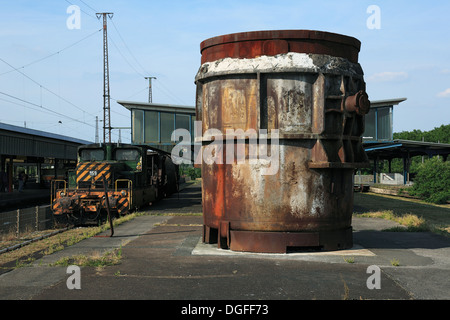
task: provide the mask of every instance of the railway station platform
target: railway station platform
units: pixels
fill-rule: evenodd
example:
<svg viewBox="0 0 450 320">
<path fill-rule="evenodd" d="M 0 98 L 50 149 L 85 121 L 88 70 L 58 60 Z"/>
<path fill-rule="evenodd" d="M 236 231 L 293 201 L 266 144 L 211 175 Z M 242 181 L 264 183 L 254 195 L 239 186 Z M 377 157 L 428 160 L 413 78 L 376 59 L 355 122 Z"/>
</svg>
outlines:
<svg viewBox="0 0 450 320">
<path fill-rule="evenodd" d="M 114 228 L 114 234 L 111 238 L 109 230 L 59 251 L 36 260 L 30 267 L 13 269 L 0 275 L 0 300 L 129 300 L 143 300 L 142 307 L 156 314 L 162 311 L 166 317 L 184 318 L 183 312 L 208 306 L 215 308 L 214 318 L 227 318 L 226 310 L 247 304 L 268 305 L 270 319 L 290 314 L 305 305 L 305 300 L 444 300 L 450 299 L 449 283 L 450 275 L 450 239 L 426 232 L 383 232 L 397 223 L 391 221 L 373 218 L 358 218 L 353 220 L 355 246 L 351 249 L 332 252 L 298 252 L 286 254 L 268 254 L 237 252 L 217 248 L 217 245 L 202 244 L 201 184 L 192 184 L 173 196 L 150 207 L 145 214 Z M 86 266 L 79 269 L 80 288 L 69 287 L 75 271 L 69 271 L 68 266 L 54 264 L 62 259 L 82 255 L 98 255 L 112 250 L 120 250 L 121 258 L 119 263 L 101 268 Z M 374 269 L 379 270 L 380 289 L 374 288 L 370 279 L 375 276 Z M 400 266 L 393 266 L 390 261 L 395 258 L 400 261 Z M 405 308 L 398 308 L 404 316 Z M 345 309 L 349 304 L 342 304 Z"/>
<path fill-rule="evenodd" d="M 77 149 L 80 145 L 92 143 L 71 137 L 7 124 L 0 122 L 0 188 L 6 188 L 9 192 L 6 193 L 0 192 L 0 211 L 4 210 L 6 206 L 13 206 L 6 209 L 11 210 L 18 209 L 14 207 L 22 204 L 29 205 L 39 204 L 42 201 L 49 203 L 50 199 L 50 190 L 44 188 L 49 188 L 51 179 L 64 179 L 67 171 L 75 167 L 77 158 Z M 26 174 L 27 178 L 26 188 L 20 193 L 17 191 L 19 183 L 19 178 Z"/>
</svg>

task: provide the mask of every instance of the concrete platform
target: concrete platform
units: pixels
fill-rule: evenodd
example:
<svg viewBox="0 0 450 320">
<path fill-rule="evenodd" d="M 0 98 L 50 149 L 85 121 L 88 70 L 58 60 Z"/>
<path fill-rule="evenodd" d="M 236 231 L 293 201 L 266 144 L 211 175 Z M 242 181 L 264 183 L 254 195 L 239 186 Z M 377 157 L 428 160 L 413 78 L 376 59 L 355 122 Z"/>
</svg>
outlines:
<svg viewBox="0 0 450 320">
<path fill-rule="evenodd" d="M 0 300 L 28 299 L 38 300 L 137 300 L 178 301 L 176 310 L 169 310 L 177 314 L 192 301 L 192 305 L 201 305 L 201 300 L 218 303 L 222 301 L 259 300 L 267 301 L 282 300 L 412 300 L 445 300 L 450 299 L 450 239 L 429 233 L 385 232 L 380 230 L 393 226 L 394 222 L 368 218 L 355 218 L 353 222 L 355 246 L 351 249 L 331 252 L 300 252 L 284 254 L 261 254 L 237 252 L 219 249 L 214 245 L 202 244 L 202 216 L 178 216 L 144 215 L 115 228 L 114 237 L 94 237 L 83 241 L 67 249 L 42 258 L 29 267 L 18 268 L 0 275 Z M 68 289 L 66 281 L 70 275 L 65 267 L 50 267 L 49 265 L 62 257 L 110 250 L 115 248 L 122 248 L 122 258 L 119 264 L 99 269 L 88 267 L 81 267 L 81 289 Z M 167 205 L 180 213 L 198 210 L 199 188 L 194 185 L 167 201 Z M 368 289 L 367 282 L 372 273 L 367 268 L 374 265 L 380 268 L 380 289 Z M 162 213 L 163 209 L 161 204 L 150 209 L 148 213 Z M 392 259 L 399 261 L 399 266 L 392 266 Z M 151 305 L 158 307 L 158 303 Z"/>
</svg>

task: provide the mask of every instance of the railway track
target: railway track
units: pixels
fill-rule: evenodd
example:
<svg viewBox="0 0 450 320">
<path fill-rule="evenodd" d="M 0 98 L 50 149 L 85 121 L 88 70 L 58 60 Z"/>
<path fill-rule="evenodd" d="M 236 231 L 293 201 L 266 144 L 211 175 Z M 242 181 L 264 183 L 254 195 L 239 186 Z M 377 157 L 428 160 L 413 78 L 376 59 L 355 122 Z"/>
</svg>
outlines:
<svg viewBox="0 0 450 320">
<path fill-rule="evenodd" d="M 46 228 L 37 228 L 33 231 L 28 233 L 19 235 L 16 231 L 17 229 L 15 225 L 17 218 L 13 218 L 7 221 L 5 215 L 8 213 L 0 211 L 0 274 L 4 272 L 5 268 L 13 268 L 18 261 L 25 261 L 28 259 L 38 259 L 52 249 L 51 246 L 60 246 L 65 247 L 92 236 L 97 236 L 97 234 L 111 227 L 108 223 L 98 226 L 69 227 L 55 228 L 53 221 L 53 216 L 49 210 L 50 214 L 38 221 L 40 223 L 46 220 L 51 221 Z M 114 224 L 123 222 L 134 217 L 134 213 L 114 220 Z M 36 207 L 21 208 L 20 214 L 27 212 L 27 210 L 33 213 L 37 212 Z M 9 233 L 3 231 L 1 227 L 5 223 L 11 226 L 13 231 Z M 38 226 L 34 217 L 29 219 L 33 227 Z M 167 198 L 158 205 L 162 206 L 170 199 Z M 13 215 L 17 215 L 18 210 L 8 211 Z M 49 205 L 39 207 L 43 209 L 49 209 Z M 23 217 L 19 215 L 20 221 L 24 221 Z M 183 185 L 180 189 L 184 189 L 187 185 Z M 56 236 L 54 241 L 48 240 Z M 159 207 L 157 204 L 154 209 Z M 158 213 L 157 209 L 154 213 Z"/>
<path fill-rule="evenodd" d="M 21 266 L 25 266 L 38 260 L 45 256 L 64 249 L 96 234 L 104 230 L 104 226 L 96 227 L 91 227 L 87 226 L 81 227 L 76 227 L 70 226 L 56 229 L 45 230 L 35 234 L 24 236 L 23 238 L 0 242 L 0 275 L 10 271 Z"/>
<path fill-rule="evenodd" d="M 38 235 L 34 237 L 21 240 L 17 241 L 13 241 L 16 243 L 12 245 L 0 246 L 0 255 L 4 253 L 16 250 L 30 244 L 50 237 L 63 232 L 67 231 L 70 227 L 64 227 L 66 228 L 59 229 L 45 233 L 41 235 Z"/>
<path fill-rule="evenodd" d="M 65 226 L 61 228 L 49 229 L 22 235 L 21 237 L 15 237 L 14 234 L 8 238 L 3 235 L 0 244 L 0 274 L 7 272 L 21 265 L 25 265 L 55 251 L 63 250 L 68 247 L 90 237 L 99 237 L 98 234 L 106 230 L 111 230 L 111 237 L 113 233 L 113 227 L 108 223 L 98 226 L 89 225 L 83 226 Z M 131 214 L 120 218 L 114 219 L 115 223 L 122 223 L 135 216 Z"/>
<path fill-rule="evenodd" d="M 16 264 L 20 260 L 24 260 L 41 255 L 51 250 L 51 246 L 55 247 L 55 243 L 61 244 L 61 242 L 67 241 L 65 236 L 60 237 L 54 241 L 42 241 L 73 229 L 73 226 L 61 226 L 55 225 L 52 213 L 49 205 L 39 206 L 39 202 L 35 202 L 28 205 L 36 205 L 31 207 L 20 206 L 9 208 L 10 212 L 5 210 L 0 211 L 0 265 L 10 264 L 12 258 Z"/>
</svg>

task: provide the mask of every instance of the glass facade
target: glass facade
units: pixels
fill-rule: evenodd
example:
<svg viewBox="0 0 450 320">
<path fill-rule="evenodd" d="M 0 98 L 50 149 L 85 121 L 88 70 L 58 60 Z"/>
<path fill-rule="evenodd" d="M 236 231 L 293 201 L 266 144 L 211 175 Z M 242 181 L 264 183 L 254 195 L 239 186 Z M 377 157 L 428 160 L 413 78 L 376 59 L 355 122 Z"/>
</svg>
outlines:
<svg viewBox="0 0 450 320">
<path fill-rule="evenodd" d="M 168 113 L 160 113 L 161 121 L 161 138 L 160 142 L 165 143 L 171 143 L 171 135 L 174 130 L 174 124 L 175 126 L 174 118 L 174 114 Z"/>
<path fill-rule="evenodd" d="M 144 111 L 140 110 L 132 110 L 132 142 L 135 144 L 142 144 L 144 139 L 143 138 L 144 113 Z"/>
<path fill-rule="evenodd" d="M 159 142 L 159 133 L 160 129 L 159 125 L 159 116 L 158 112 L 154 111 L 144 111 L 144 124 L 145 122 L 144 135 L 145 139 L 144 140 L 145 143 L 154 142 Z"/>
<path fill-rule="evenodd" d="M 157 111 L 134 109 L 132 111 L 132 144 L 139 144 L 164 145 L 175 145 L 175 142 L 170 139 L 173 131 L 178 128 L 182 128 L 188 130 L 191 134 L 192 141 L 194 137 L 193 131 L 194 127 L 193 124 L 195 120 L 195 115 Z"/>
<path fill-rule="evenodd" d="M 190 117 L 189 115 L 185 115 L 177 114 L 176 117 L 176 127 L 177 129 L 181 128 L 185 129 L 189 131 L 190 129 Z"/>
<path fill-rule="evenodd" d="M 392 112 L 393 106 L 388 106 L 386 107 L 372 108 L 369 113 L 365 115 L 365 130 L 363 136 L 363 141 L 374 141 L 393 140 L 393 117 Z"/>
<path fill-rule="evenodd" d="M 376 140 L 376 128 L 375 126 L 376 122 L 375 118 L 376 114 L 375 113 L 375 109 L 371 109 L 365 116 L 365 130 L 363 135 L 363 139 L 366 140 L 373 141 L 371 140 Z"/>
<path fill-rule="evenodd" d="M 378 108 L 377 111 L 377 140 L 392 140 L 393 136 L 392 129 L 392 108 L 390 107 L 385 107 L 383 108 Z"/>
</svg>

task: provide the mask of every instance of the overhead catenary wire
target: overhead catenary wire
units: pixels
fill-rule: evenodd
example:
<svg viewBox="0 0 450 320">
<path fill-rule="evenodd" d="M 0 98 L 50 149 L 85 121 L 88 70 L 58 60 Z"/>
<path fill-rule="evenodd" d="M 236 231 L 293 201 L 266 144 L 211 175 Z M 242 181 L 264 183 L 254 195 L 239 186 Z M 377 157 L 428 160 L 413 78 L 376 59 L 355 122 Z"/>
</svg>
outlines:
<svg viewBox="0 0 450 320">
<path fill-rule="evenodd" d="M 141 72 L 134 66 L 131 63 L 125 56 L 119 48 L 115 41 L 112 38 L 110 33 L 108 33 L 108 38 L 117 50 L 119 54 L 132 69 L 135 73 L 141 77 L 146 78 L 150 73 L 143 67 L 127 44 L 119 29 L 113 19 L 111 22 L 116 32 L 127 51 L 136 64 L 143 71 Z M 161 79 L 159 79 L 156 84 L 157 87 L 162 90 L 166 97 L 173 99 L 177 101 L 177 103 L 186 104 L 183 100 L 178 97 L 169 89 L 162 83 Z M 97 10 L 82 0 L 78 0 L 85 5 L 94 12 L 98 12 Z"/>
<path fill-rule="evenodd" d="M 94 117 L 96 116 L 90 113 L 61 96 L 44 86 L 40 83 L 30 77 L 24 73 L 13 66 L 2 58 L 0 58 L 0 60 L 12 68 L 16 70 L 15 71 L 21 74 L 50 93 L 54 95 L 65 102 L 71 105 L 79 110 L 92 116 Z"/>
<path fill-rule="evenodd" d="M 186 103 L 180 99 L 174 94 L 160 81 L 156 81 L 155 83 L 158 88 L 158 84 L 160 87 L 161 85 L 160 90 L 162 87 L 165 92 L 166 90 L 166 94 L 172 97 L 172 99 L 174 99 L 178 101 L 179 103 L 187 105 L 186 104 Z"/>
<path fill-rule="evenodd" d="M 88 34 L 82 38 L 68 45 L 57 51 L 25 64 L 19 67 L 13 66 L 4 59 L 0 58 L 0 60 L 12 69 L 0 74 L 0 76 L 4 74 L 11 73 L 15 71 L 22 75 L 25 81 L 28 79 L 38 86 L 40 93 L 40 102 L 30 102 L 37 99 L 28 99 L 19 95 L 10 94 L 9 90 L 4 90 L 1 94 L 16 102 L 9 101 L 9 103 L 15 103 L 19 102 L 23 106 L 37 111 L 49 113 L 64 117 L 93 127 L 89 122 L 90 117 L 95 118 L 98 113 L 92 108 L 74 102 L 61 95 L 58 89 L 54 90 L 29 76 L 25 68 L 39 63 L 57 55 L 62 52 L 68 50 L 94 36 L 103 29 L 98 29 Z M 126 41 L 126 37 L 123 37 L 120 28 L 120 23 L 113 22 L 113 37 L 116 41 L 111 38 L 111 34 L 108 35 L 114 47 L 125 61 L 136 74 L 138 76 L 144 78 L 149 74 L 133 53 Z M 52 110 L 52 108 L 58 110 L 57 105 L 45 101 L 45 93 L 43 102 L 43 93 L 47 92 L 60 99 L 61 106 L 66 103 L 84 114 L 76 119 L 70 116 L 66 116 L 63 111 L 59 112 Z M 85 7 L 80 9 L 85 15 L 97 20 L 91 11 L 97 11 L 85 1 L 80 0 L 79 4 L 76 0 L 65 1 L 71 5 L 78 4 Z M 175 99 L 179 99 L 161 83 L 159 87 L 164 86 L 162 93 Z M 124 115 L 117 112 L 111 111 L 124 117 Z M 143 88 L 140 92 L 145 90 L 147 88 Z M 118 42 L 117 35 L 120 39 Z"/>
<path fill-rule="evenodd" d="M 47 114 L 50 114 L 57 115 L 73 121 L 79 123 L 95 128 L 95 126 L 94 125 L 89 123 L 66 115 L 53 110 L 45 106 L 39 105 L 35 103 L 22 99 L 10 94 L 3 92 L 0 91 L 0 94 L 8 97 L 22 102 L 30 105 L 30 106 L 25 105 L 4 99 L 0 99 L 1 100 L 28 108 L 36 111 L 43 112 Z M 113 133 L 114 135 L 118 137 L 118 133 Z M 38 107 L 36 108 L 29 107 L 31 106 Z M 73 127 L 72 130 L 74 130 Z"/>
<path fill-rule="evenodd" d="M 11 70 L 2 74 L 13 72 L 15 71 L 22 75 L 24 80 L 26 78 L 39 86 L 40 92 L 40 104 L 32 102 L 28 100 L 20 98 L 6 92 L 0 92 L 1 94 L 20 102 L 24 103 L 19 105 L 19 103 L 2 99 L 4 101 L 18 105 L 37 111 L 49 114 L 49 113 L 72 120 L 73 121 L 93 127 L 93 125 L 85 121 L 85 115 L 89 115 L 95 119 L 96 115 L 77 105 L 39 82 L 20 70 L 26 67 L 40 62 L 56 55 L 57 55 L 63 51 L 71 48 L 83 41 L 93 36 L 103 29 L 99 29 L 93 32 L 79 40 L 51 54 L 50 54 L 19 67 L 15 67 L 9 63 L 4 59 L 0 58 L 2 62 L 9 66 L 13 70 Z M 60 112 L 55 111 L 50 107 L 42 102 L 42 89 L 50 93 L 66 103 L 83 112 L 83 116 L 76 119 Z M 95 10 L 85 2 L 80 1 L 92 10 Z M 95 18 L 85 11 L 81 9 L 85 14 Z M 73 5 L 73 3 L 66 0 L 67 3 Z"/>
<path fill-rule="evenodd" d="M 47 111 L 69 119 L 86 125 L 94 127 L 94 126 L 86 122 L 70 117 L 64 114 L 58 112 L 46 107 L 17 97 L 7 93 L 3 92 L 0 91 L 0 95 L 1 94 L 6 96 L 17 100 L 31 105 L 45 110 Z"/>
<path fill-rule="evenodd" d="M 111 18 L 111 22 L 114 28 L 125 47 L 130 55 L 139 67 L 143 70 L 145 74 L 149 74 L 148 73 L 145 68 L 141 65 L 132 52 L 122 36 L 119 30 L 114 21 Z M 115 48 L 116 47 L 120 54 L 126 61 L 135 72 L 142 76 L 144 75 L 141 72 L 137 71 L 126 58 L 122 53 L 116 44 L 114 43 Z M 82 0 L 78 0 L 85 5 L 95 13 L 98 12 L 97 10 Z M 111 39 L 109 39 L 113 42 L 115 42 Z"/>
<path fill-rule="evenodd" d="M 20 70 L 18 69 L 23 69 L 27 67 L 40 62 L 56 55 L 74 46 L 87 39 L 91 37 L 102 30 L 103 29 L 99 29 L 85 37 L 55 52 L 44 57 L 38 59 L 22 66 L 20 67 L 15 68 L 12 70 L 1 73 L 0 76 L 16 71 Z"/>
<path fill-rule="evenodd" d="M 113 26 L 123 43 L 130 55 L 136 63 L 142 70 L 144 74 L 138 71 L 128 60 L 122 53 L 115 43 L 112 41 L 114 46 L 116 47 L 120 54 L 131 68 L 139 75 L 147 79 L 146 75 L 150 74 L 139 62 L 129 48 L 124 39 L 121 35 L 115 23 L 112 21 Z M 158 84 L 162 87 L 165 92 L 167 97 L 177 100 L 178 102 L 182 104 L 187 104 L 179 98 L 164 85 L 161 81 L 157 81 L 157 86 L 159 85 Z"/>
<path fill-rule="evenodd" d="M 53 115 L 53 113 L 49 111 L 43 110 L 40 107 L 40 105 L 38 108 L 34 108 L 30 106 L 28 106 L 24 104 L 12 101 L 2 98 L 0 98 L 0 101 L 2 101 L 16 105 L 20 106 L 33 110 L 41 112 L 46 114 Z M 22 122 L 24 121 L 10 120 L 8 121 L 11 122 Z M 39 108 L 41 109 L 38 109 Z"/>
<path fill-rule="evenodd" d="M 146 78 L 149 73 L 142 65 L 138 60 L 129 47 L 114 21 L 115 20 L 111 20 L 113 26 L 117 34 L 121 40 L 124 46 L 136 64 L 143 72 L 138 71 L 130 62 L 125 56 L 119 48 L 115 41 L 112 39 L 111 34 L 108 34 L 108 38 L 110 39 L 113 45 L 117 50 L 118 52 L 129 66 L 141 77 Z M 177 100 L 177 102 L 183 104 L 187 104 L 172 92 L 159 80 L 157 86 L 160 85 L 165 93 L 165 95 L 169 98 Z M 79 0 L 93 11 L 96 10 L 83 1 Z"/>
<path fill-rule="evenodd" d="M 95 12 L 99 12 L 97 10 L 93 8 L 88 4 L 84 1 L 82 0 L 78 0 L 87 6 L 89 8 Z"/>
<path fill-rule="evenodd" d="M 132 52 L 129 48 L 113 20 L 112 22 L 113 26 L 123 43 L 125 47 L 129 53 L 130 55 L 139 67 L 143 70 L 145 74 L 149 74 L 143 66 L 141 65 Z M 142 74 L 138 72 L 141 76 L 142 76 Z"/>
<path fill-rule="evenodd" d="M 113 45 L 114 46 L 125 61 L 136 73 L 143 77 L 145 76 L 137 70 L 128 60 L 123 54 L 115 42 L 109 34 L 108 37 L 109 39 Z"/>
<path fill-rule="evenodd" d="M 81 11 L 87 15 L 93 18 L 95 18 L 95 17 L 91 15 L 87 12 L 80 8 L 80 12 Z M 71 5 L 75 5 L 73 3 L 67 0 L 64 0 Z M 82 1 L 85 5 L 87 3 L 85 3 Z"/>
<path fill-rule="evenodd" d="M 126 62 L 135 72 L 139 74 L 139 70 L 138 72 L 134 67 L 128 60 L 119 48 L 115 42 L 112 38 L 110 34 L 107 35 L 108 38 L 119 53 Z M 80 2 L 87 6 L 87 7 L 95 13 L 96 17 L 86 13 L 84 10 L 80 9 L 81 11 L 85 13 L 89 16 L 97 20 L 98 16 L 98 10 L 97 10 L 82 0 L 80 0 Z M 114 27 L 119 35 L 119 36 L 129 52 L 131 52 L 130 51 L 122 37 L 116 26 L 114 24 Z M 126 117 L 128 116 L 126 116 L 113 110 L 109 111 L 112 112 L 121 116 Z M 117 100 L 110 97 L 111 100 L 117 101 Z M 136 61 L 139 64 L 135 58 L 136 57 L 133 57 Z M 70 3 L 71 4 L 70 2 L 66 0 L 66 2 Z M 112 19 L 110 21 L 114 23 Z M 115 133 L 111 133 L 116 135 L 118 135 Z M 113 129 L 113 127 L 110 128 Z"/>
</svg>

